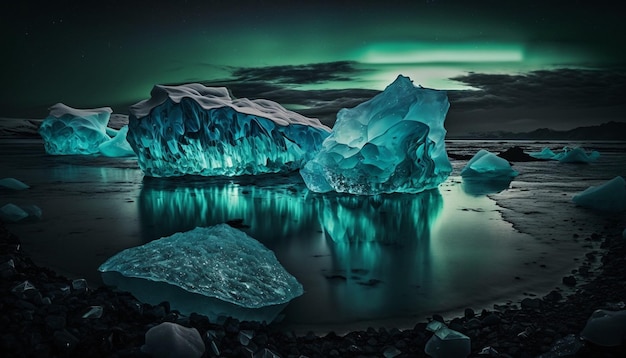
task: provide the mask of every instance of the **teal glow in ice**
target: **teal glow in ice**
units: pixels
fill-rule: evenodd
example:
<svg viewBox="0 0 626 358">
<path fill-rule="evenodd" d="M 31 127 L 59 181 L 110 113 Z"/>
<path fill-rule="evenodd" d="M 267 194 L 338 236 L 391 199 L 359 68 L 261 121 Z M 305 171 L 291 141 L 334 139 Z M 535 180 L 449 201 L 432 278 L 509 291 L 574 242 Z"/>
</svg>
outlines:
<svg viewBox="0 0 626 358">
<path fill-rule="evenodd" d="M 95 154 L 99 153 L 99 146 L 110 139 L 106 132 L 107 125 L 112 112 L 111 108 L 106 107 L 94 109 L 75 109 L 60 103 L 51 106 L 49 116 L 42 123 L 38 130 L 44 141 L 44 146 L 47 153 L 53 155 L 58 155 Z"/>
<path fill-rule="evenodd" d="M 156 177 L 167 177 L 187 175 L 218 176 L 232 176 L 297 171 L 316 152 L 331 130 L 315 119 L 311 119 L 287 110 L 278 104 L 268 100 L 231 99 L 226 88 L 206 87 L 200 84 L 188 84 L 179 86 L 155 86 L 151 93 L 151 98 L 130 107 L 128 141 L 138 156 L 139 165 L 146 175 Z"/>
<path fill-rule="evenodd" d="M 509 177 L 514 177 L 519 174 L 513 169 L 508 161 L 486 150 L 480 149 L 468 162 L 461 172 L 461 177 L 476 178 L 486 178 Z"/>
<path fill-rule="evenodd" d="M 137 247 L 127 249 L 110 258 L 98 268 L 100 272 L 118 272 L 124 276 L 144 279 L 157 282 L 164 282 L 181 288 L 186 291 L 214 298 L 246 308 L 261 308 L 267 306 L 284 304 L 303 294 L 303 287 L 277 260 L 273 252 L 257 241 L 244 233 L 225 224 L 204 228 L 199 227 L 187 232 L 174 234 Z"/>
<path fill-rule="evenodd" d="M 396 192 L 415 193 L 435 188 L 447 178 L 452 169 L 446 153 L 444 140 L 446 132 L 443 125 L 449 106 L 446 92 L 416 87 L 408 77 L 400 76 L 381 93 L 354 108 L 340 110 L 332 133 L 324 142 L 320 151 L 300 172 L 308 188 L 316 192 L 326 192 L 333 191 L 361 195 L 371 195 Z"/>
<path fill-rule="evenodd" d="M 600 157 L 600 153 L 596 151 L 592 151 L 587 154 L 582 148 L 578 147 L 573 148 L 565 147 L 558 153 L 553 152 L 550 148 L 545 147 L 539 152 L 532 152 L 528 154 L 533 157 L 538 159 L 555 160 L 564 163 L 587 163 L 596 161 Z"/>
<path fill-rule="evenodd" d="M 102 155 L 109 157 L 123 157 L 134 156 L 135 154 L 127 140 L 128 126 L 123 126 L 118 132 L 108 127 L 106 131 L 112 135 L 111 139 L 99 145 L 99 150 Z"/>
</svg>

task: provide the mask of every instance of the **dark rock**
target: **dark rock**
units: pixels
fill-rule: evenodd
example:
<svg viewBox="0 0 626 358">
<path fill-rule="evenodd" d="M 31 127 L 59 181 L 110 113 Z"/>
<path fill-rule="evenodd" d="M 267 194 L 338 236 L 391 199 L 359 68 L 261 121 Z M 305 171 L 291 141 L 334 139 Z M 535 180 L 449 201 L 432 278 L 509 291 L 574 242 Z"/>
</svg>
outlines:
<svg viewBox="0 0 626 358">
<path fill-rule="evenodd" d="M 469 308 L 466 308 L 464 311 L 464 316 L 466 320 L 467 320 L 471 319 L 475 317 L 475 313 L 473 309 Z"/>
<path fill-rule="evenodd" d="M 537 298 L 525 298 L 521 301 L 521 305 L 522 309 L 538 309 L 542 307 L 542 300 Z"/>
<path fill-rule="evenodd" d="M 73 335 L 66 330 L 62 330 L 54 332 L 53 337 L 54 345 L 62 351 L 67 352 L 72 351 L 76 346 L 79 342 L 78 338 Z"/>
<path fill-rule="evenodd" d="M 499 316 L 493 313 L 491 313 L 482 319 L 481 324 L 484 326 L 491 326 L 499 324 L 501 320 Z"/>
<path fill-rule="evenodd" d="M 567 277 L 563 277 L 562 281 L 566 286 L 570 286 L 571 287 L 576 286 L 577 281 L 575 277 L 573 276 L 565 276 Z"/>
<path fill-rule="evenodd" d="M 511 162 L 522 162 L 539 161 L 543 161 L 542 159 L 538 159 L 531 156 L 524 152 L 522 148 L 518 146 L 516 146 L 498 154 L 498 156 Z"/>
</svg>

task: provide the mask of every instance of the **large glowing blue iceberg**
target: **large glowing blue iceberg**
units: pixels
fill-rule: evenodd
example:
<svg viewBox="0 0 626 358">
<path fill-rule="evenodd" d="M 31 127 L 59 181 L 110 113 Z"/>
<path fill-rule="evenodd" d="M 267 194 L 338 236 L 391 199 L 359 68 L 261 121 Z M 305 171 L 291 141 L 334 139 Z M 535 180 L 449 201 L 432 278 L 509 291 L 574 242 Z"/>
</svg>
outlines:
<svg viewBox="0 0 626 358">
<path fill-rule="evenodd" d="M 39 132 L 43 139 L 46 153 L 54 155 L 95 154 L 99 153 L 99 145 L 111 139 L 106 132 L 107 125 L 112 112 L 111 108 L 107 107 L 92 109 L 75 109 L 60 103 L 51 106 L 49 116 L 42 123 L 39 129 Z"/>
<path fill-rule="evenodd" d="M 510 177 L 514 177 L 519 174 L 513 169 L 508 161 L 486 150 L 480 149 L 468 162 L 461 172 L 461 176 L 471 178 L 487 178 Z"/>
<path fill-rule="evenodd" d="M 572 200 L 575 204 L 592 209 L 607 212 L 619 212 L 626 211 L 626 181 L 622 176 L 618 176 L 598 186 L 591 186 L 585 190 L 573 196 Z"/>
<path fill-rule="evenodd" d="M 300 172 L 308 188 L 316 192 L 326 192 L 333 191 L 362 195 L 371 195 L 396 192 L 415 193 L 434 188 L 447 178 L 452 169 L 446 153 L 444 140 L 446 132 L 443 125 L 449 106 L 446 92 L 416 87 L 408 77 L 400 76 L 381 93 L 354 108 L 340 110 L 332 133 L 324 142 L 321 150 Z"/>
<path fill-rule="evenodd" d="M 186 174 L 209 176 L 229 176 L 284 172 L 300 169 L 331 131 L 316 119 L 311 119 L 287 110 L 278 104 L 268 100 L 231 99 L 226 88 L 206 87 L 200 84 L 188 84 L 179 86 L 154 86 L 151 97 L 130 107 L 128 141 L 138 156 L 139 165 L 146 175 L 157 177 L 181 176 Z"/>
<path fill-rule="evenodd" d="M 184 294 L 174 293 L 169 297 L 158 299 L 170 301 L 172 307 L 184 313 L 198 312 L 214 318 L 221 315 L 228 315 L 250 320 L 250 316 L 236 316 L 236 310 L 226 311 L 221 306 L 217 308 L 205 302 L 199 304 L 198 297 L 191 299 L 185 293 L 189 293 L 215 299 L 245 309 L 262 309 L 269 306 L 280 307 L 304 292 L 301 284 L 283 268 L 273 253 L 259 242 L 244 233 L 225 224 L 204 228 L 199 228 L 156 240 L 144 245 L 127 249 L 110 258 L 98 268 L 100 272 L 116 272 L 128 278 L 144 279 L 140 280 L 130 281 L 132 285 L 121 288 L 135 294 L 137 298 L 142 299 L 142 295 L 149 297 L 156 297 L 168 290 L 173 292 L 176 287 Z M 159 286 L 149 286 L 144 281 L 168 284 Z M 138 292 L 148 287 L 153 287 L 155 292 Z M 177 297 L 183 305 L 178 306 Z"/>
<path fill-rule="evenodd" d="M 528 154 L 533 157 L 538 159 L 555 160 L 564 163 L 587 163 L 596 161 L 600 157 L 600 153 L 596 151 L 592 151 L 587 154 L 582 148 L 578 147 L 573 148 L 565 147 L 558 153 L 553 152 L 550 148 L 545 147 L 539 152 L 532 152 Z"/>
</svg>

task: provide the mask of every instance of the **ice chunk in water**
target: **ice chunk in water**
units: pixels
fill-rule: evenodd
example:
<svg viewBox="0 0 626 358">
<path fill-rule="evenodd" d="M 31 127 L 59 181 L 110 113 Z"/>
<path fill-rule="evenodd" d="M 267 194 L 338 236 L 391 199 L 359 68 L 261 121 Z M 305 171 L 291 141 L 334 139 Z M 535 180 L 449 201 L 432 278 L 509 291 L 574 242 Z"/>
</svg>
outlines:
<svg viewBox="0 0 626 358">
<path fill-rule="evenodd" d="M 587 163 L 595 161 L 600 157 L 600 153 L 596 151 L 591 151 L 588 155 L 582 148 L 578 147 L 573 148 L 565 147 L 558 153 L 553 152 L 550 148 L 545 147 L 539 152 L 532 152 L 528 154 L 534 158 L 541 159 L 554 160 L 559 161 L 563 163 Z"/>
<path fill-rule="evenodd" d="M 94 154 L 99 153 L 99 145 L 111 139 L 106 132 L 106 127 L 112 112 L 111 108 L 107 107 L 92 109 L 75 109 L 58 102 L 50 108 L 50 114 L 42 123 L 39 129 L 39 132 L 43 139 L 45 149 L 48 154 L 57 155 Z"/>
<path fill-rule="evenodd" d="M 28 217 L 29 215 L 27 212 L 15 204 L 10 203 L 5 205 L 0 208 L 0 219 L 11 222 L 16 222 L 24 219 Z"/>
<path fill-rule="evenodd" d="M 183 357 L 190 357 L 188 358 L 200 357 L 204 354 L 205 346 L 198 330 L 194 328 L 188 328 L 175 323 L 168 322 L 164 322 L 151 328 L 146 332 L 145 339 L 145 344 L 141 350 L 156 358 Z"/>
<path fill-rule="evenodd" d="M 332 133 L 324 142 L 320 151 L 300 172 L 308 188 L 316 192 L 326 192 L 333 191 L 361 195 L 372 195 L 397 192 L 416 193 L 435 188 L 446 179 L 452 170 L 445 148 L 445 130 L 443 125 L 449 106 L 446 92 L 416 87 L 408 77 L 400 76 L 381 93 L 352 109 L 343 109 L 339 111 Z"/>
<path fill-rule="evenodd" d="M 609 347 L 620 346 L 626 337 L 626 311 L 609 311 L 600 309 L 595 311 L 588 320 L 586 325 L 581 333 L 581 337 L 597 345 Z"/>
<path fill-rule="evenodd" d="M 626 210 L 626 181 L 620 176 L 618 176 L 609 181 L 597 186 L 591 186 L 585 190 L 573 196 L 572 200 L 575 204 L 592 209 L 607 212 L 620 212 Z"/>
<path fill-rule="evenodd" d="M 0 187 L 3 187 L 8 189 L 19 190 L 24 190 L 30 188 L 28 185 L 14 178 L 2 178 L 4 179 L 0 179 Z"/>
<path fill-rule="evenodd" d="M 461 176 L 465 177 L 480 178 L 511 177 L 515 177 L 519 174 L 513 169 L 508 161 L 486 150 L 482 149 L 473 156 L 469 161 L 461 172 Z"/>
<path fill-rule="evenodd" d="M 171 287 L 206 298 L 211 297 L 242 308 L 256 309 L 285 304 L 303 293 L 302 285 L 283 268 L 273 253 L 259 242 L 244 233 L 225 224 L 221 224 L 212 227 L 196 229 L 155 240 L 147 244 L 125 250 L 108 259 L 99 269 L 102 272 L 116 272 L 128 278 L 136 278 L 158 283 L 167 283 Z M 134 293 L 132 285 L 142 289 L 146 287 L 145 283 L 135 279 L 130 287 L 125 288 Z M 189 312 L 188 307 L 176 307 L 174 303 L 170 302 L 174 307 L 182 312 Z M 184 304 L 186 298 L 179 300 Z M 173 296 L 182 297 L 178 293 Z M 150 292 L 154 295 L 160 292 Z M 167 290 L 161 285 L 160 289 Z"/>
</svg>

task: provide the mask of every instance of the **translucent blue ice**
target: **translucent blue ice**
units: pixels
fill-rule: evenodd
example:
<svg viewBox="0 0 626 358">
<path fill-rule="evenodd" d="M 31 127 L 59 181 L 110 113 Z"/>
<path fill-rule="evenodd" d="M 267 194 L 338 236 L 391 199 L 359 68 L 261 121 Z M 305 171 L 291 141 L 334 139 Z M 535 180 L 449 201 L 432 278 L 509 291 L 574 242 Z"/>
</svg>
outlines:
<svg viewBox="0 0 626 358">
<path fill-rule="evenodd" d="M 558 153 L 553 152 L 550 148 L 545 147 L 539 152 L 532 152 L 528 154 L 534 158 L 541 159 L 554 160 L 559 161 L 563 163 L 587 163 L 596 161 L 600 157 L 600 153 L 596 151 L 592 151 L 587 154 L 582 148 L 578 147 L 573 148 L 565 147 Z"/>
<path fill-rule="evenodd" d="M 257 241 L 244 233 L 225 224 L 204 228 L 199 227 L 187 232 L 179 233 L 153 241 L 144 245 L 127 249 L 110 258 L 98 268 L 100 272 L 114 271 L 126 276 L 167 283 L 181 288 L 186 291 L 218 299 L 244 308 L 259 308 L 267 306 L 284 304 L 304 293 L 301 284 L 283 268 L 276 258 L 273 252 Z"/>
<path fill-rule="evenodd" d="M 138 164 L 147 176 L 166 177 L 187 175 L 220 176 L 250 175 L 293 171 L 301 168 L 331 131 L 316 119 L 311 119 L 287 110 L 278 104 L 268 100 L 231 99 L 226 88 L 206 87 L 200 84 L 188 84 L 179 86 L 155 86 L 151 93 L 151 98 L 130 107 L 128 140 L 138 156 Z"/>
<path fill-rule="evenodd" d="M 519 174 L 513 169 L 508 161 L 486 150 L 480 149 L 468 162 L 461 172 L 461 176 L 469 178 L 486 178 L 509 177 L 514 177 Z"/>
<path fill-rule="evenodd" d="M 324 142 L 321 150 L 300 172 L 308 188 L 316 192 L 326 192 L 333 191 L 361 195 L 371 195 L 396 192 L 415 193 L 435 188 L 448 177 L 452 169 L 446 153 L 444 140 L 446 132 L 443 125 L 449 106 L 446 92 L 416 87 L 408 77 L 400 76 L 383 91 L 373 98 L 351 109 L 343 109 L 339 111 L 332 133 Z"/>
<path fill-rule="evenodd" d="M 573 196 L 572 200 L 575 204 L 592 209 L 607 212 L 617 212 L 626 211 L 626 182 L 623 177 L 618 176 L 598 186 L 591 186 L 585 190 Z"/>
<path fill-rule="evenodd" d="M 111 108 L 107 107 L 92 109 L 75 109 L 60 103 L 51 106 L 49 115 L 42 123 L 39 129 L 39 133 L 43 139 L 46 152 L 52 155 L 97 155 L 101 154 L 110 157 L 123 157 L 136 155 L 126 140 L 127 127 L 118 131 L 107 127 L 112 113 Z"/>
<path fill-rule="evenodd" d="M 110 140 L 104 142 L 99 145 L 99 152 L 103 155 L 109 157 L 123 157 L 134 156 L 135 154 L 127 140 L 128 126 L 124 126 L 118 131 L 114 135 Z M 111 129 L 108 133 L 112 134 Z"/>
</svg>

